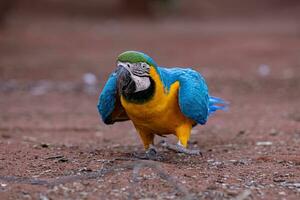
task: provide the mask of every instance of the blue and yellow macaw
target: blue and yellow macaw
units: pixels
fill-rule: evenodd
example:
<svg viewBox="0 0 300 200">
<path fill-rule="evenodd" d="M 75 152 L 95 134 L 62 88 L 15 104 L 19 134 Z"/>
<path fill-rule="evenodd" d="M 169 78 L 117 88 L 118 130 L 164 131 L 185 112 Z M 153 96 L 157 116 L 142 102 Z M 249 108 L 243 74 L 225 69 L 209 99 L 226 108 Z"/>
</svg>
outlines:
<svg viewBox="0 0 300 200">
<path fill-rule="evenodd" d="M 117 69 L 109 77 L 99 97 L 98 109 L 104 123 L 109 124 L 120 121 L 131 120 L 133 123 L 143 142 L 147 157 L 150 158 L 156 155 L 156 151 L 154 147 L 154 136 L 157 135 L 163 136 L 167 134 L 175 134 L 179 140 L 177 145 L 168 145 L 166 146 L 177 151 L 189 154 L 199 154 L 200 151 L 186 149 L 190 136 L 192 127 L 198 124 L 204 125 L 207 121 L 209 116 L 217 110 L 225 110 L 228 104 L 220 98 L 214 97 L 209 95 L 207 84 L 201 74 L 192 69 L 182 68 L 167 68 L 159 67 L 152 58 L 143 53 L 135 51 L 126 51 L 118 56 L 117 61 Z"/>
</svg>

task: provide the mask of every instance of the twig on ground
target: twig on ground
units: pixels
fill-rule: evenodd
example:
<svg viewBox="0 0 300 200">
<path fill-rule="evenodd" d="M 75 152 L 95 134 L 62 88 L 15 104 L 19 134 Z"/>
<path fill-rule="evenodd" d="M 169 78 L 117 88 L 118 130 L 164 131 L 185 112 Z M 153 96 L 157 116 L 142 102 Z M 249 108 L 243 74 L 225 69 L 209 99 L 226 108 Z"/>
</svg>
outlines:
<svg viewBox="0 0 300 200">
<path fill-rule="evenodd" d="M 157 162 L 148 160 L 140 160 L 142 161 L 135 162 L 133 165 L 133 171 L 132 176 L 133 178 L 131 186 L 131 190 L 132 190 L 129 195 L 128 199 L 133 199 L 134 191 L 133 193 L 133 188 L 136 188 L 136 184 L 138 183 L 138 178 L 140 170 L 144 167 L 148 167 L 154 169 L 160 177 L 168 182 L 180 193 L 184 195 L 183 199 L 188 199 L 186 200 L 192 199 L 191 195 L 190 195 L 188 190 L 182 185 L 178 184 L 178 181 L 173 177 L 169 175 L 159 166 Z"/>
<path fill-rule="evenodd" d="M 63 158 L 65 156 L 61 155 L 54 155 L 56 156 L 51 156 L 44 159 L 46 160 L 50 160 Z"/>
</svg>

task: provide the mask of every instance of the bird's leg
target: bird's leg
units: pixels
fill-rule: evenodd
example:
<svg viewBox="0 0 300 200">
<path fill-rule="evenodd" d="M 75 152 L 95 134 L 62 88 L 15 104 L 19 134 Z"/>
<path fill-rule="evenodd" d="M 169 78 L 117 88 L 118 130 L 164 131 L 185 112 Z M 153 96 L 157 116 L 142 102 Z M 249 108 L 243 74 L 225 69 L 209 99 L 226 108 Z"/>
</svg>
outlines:
<svg viewBox="0 0 300 200">
<path fill-rule="evenodd" d="M 143 142 L 145 150 L 145 154 L 144 155 L 140 155 L 136 154 L 134 156 L 140 159 L 155 160 L 157 159 L 157 151 L 153 144 L 154 142 L 154 134 L 146 132 L 139 130 L 138 131 L 140 136 Z"/>
<path fill-rule="evenodd" d="M 184 153 L 190 155 L 202 155 L 201 151 L 199 150 L 192 150 L 187 148 L 187 144 L 189 139 L 191 130 L 191 126 L 189 125 L 184 125 L 177 128 L 176 133 L 177 136 L 179 140 L 177 144 L 176 145 L 170 144 L 169 144 L 166 142 L 165 141 L 161 143 L 162 145 L 163 146 L 169 149 L 180 153 Z"/>
</svg>

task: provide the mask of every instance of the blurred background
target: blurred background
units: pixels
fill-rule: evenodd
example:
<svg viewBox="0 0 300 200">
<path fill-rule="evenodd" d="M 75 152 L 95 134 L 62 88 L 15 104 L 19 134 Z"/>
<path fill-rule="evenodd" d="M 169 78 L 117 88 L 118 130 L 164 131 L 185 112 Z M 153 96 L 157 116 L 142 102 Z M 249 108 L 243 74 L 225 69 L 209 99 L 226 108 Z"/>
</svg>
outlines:
<svg viewBox="0 0 300 200">
<path fill-rule="evenodd" d="M 299 34 L 300 3 L 296 0 L 283 1 L 279 0 L 252 0 L 240 1 L 236 0 L 222 1 L 214 0 L 210 1 L 174 0 L 113 0 L 109 1 L 95 0 L 2 0 L 0 4 L 1 29 L 0 64 L 1 80 L 66 80 L 79 81 L 84 73 L 93 72 L 101 82 L 114 67 L 114 60 L 119 53 L 126 50 L 140 50 L 149 54 L 162 65 L 172 66 L 177 65 L 198 67 L 210 76 L 210 72 L 216 76 L 225 73 L 223 69 L 230 71 L 232 75 L 240 75 L 240 69 L 247 69 L 251 73 L 256 73 L 259 66 L 264 65 L 282 69 L 281 74 L 293 74 L 289 67 L 299 64 L 299 60 L 294 55 L 299 54 L 298 45 L 293 41 Z M 287 61 L 279 58 L 283 51 L 289 56 Z"/>
<path fill-rule="evenodd" d="M 206 187 L 215 188 L 208 191 L 222 191 L 228 181 L 222 178 L 225 172 L 239 184 L 237 191 L 249 188 L 246 183 L 258 188 L 252 191 L 253 197 L 265 198 L 264 193 L 271 199 L 276 199 L 283 186 L 263 188 L 274 182 L 271 172 L 280 172 L 287 181 L 299 180 L 300 110 L 300 0 L 212 0 L 208 1 L 184 0 L 21 0 L 0 0 L 0 175 L 53 177 L 81 173 L 81 169 L 93 171 L 101 168 L 99 160 L 131 155 L 135 151 L 143 151 L 142 144 L 130 122 L 118 123 L 112 126 L 105 126 L 101 121 L 96 108 L 98 96 L 110 73 L 114 70 L 116 57 L 125 50 L 143 51 L 149 55 L 161 66 L 173 66 L 192 67 L 200 72 L 206 78 L 211 94 L 224 98 L 230 102 L 230 111 L 218 113 L 210 119 L 206 126 L 198 126 L 193 130 L 191 140 L 194 147 L 203 149 L 204 159 L 192 158 L 196 166 L 192 166 L 190 171 L 180 169 L 188 169 L 176 154 L 166 153 L 171 164 L 165 163 L 168 170 L 187 182 L 187 187 L 197 191 L 206 191 Z M 13 187 L 0 184 L 0 199 L 21 199 L 40 190 L 39 188 Z M 160 187 L 156 183 L 145 187 L 147 192 L 142 191 L 140 195 L 153 196 L 153 187 L 159 195 L 164 195 L 164 186 Z M 128 185 L 123 176 L 112 176 L 113 182 L 118 180 L 121 196 L 126 195 Z M 229 160 L 236 159 L 238 164 L 222 166 L 210 165 L 211 160 Z M 111 199 L 115 199 L 112 190 L 117 187 L 106 179 L 104 187 Z M 62 162 L 43 158 L 59 154 L 67 157 Z M 105 193 L 102 189 L 96 192 L 85 193 L 96 198 Z M 284 195 L 297 195 L 286 188 Z M 55 194 L 52 199 L 61 199 L 62 193 Z M 97 188 L 99 183 L 95 183 L 96 187 L 84 186 L 86 190 Z M 244 163 L 245 158 L 252 160 L 250 165 Z M 72 200 L 80 194 L 75 193 Z M 128 181 L 132 175 L 128 172 Z"/>
<path fill-rule="evenodd" d="M 116 56 L 125 50 L 135 50 L 142 51 L 152 56 L 159 65 L 193 67 L 206 77 L 211 93 L 225 98 L 234 103 L 231 114 L 236 114 L 237 119 L 241 114 L 239 108 L 260 106 L 264 109 L 273 101 L 286 102 L 292 109 L 291 100 L 297 102 L 299 88 L 300 56 L 300 3 L 296 0 L 283 1 L 279 0 L 248 0 L 244 1 L 234 0 L 223 1 L 161 0 L 114 0 L 110 1 L 92 0 L 82 1 L 76 0 L 2 0 L 0 4 L 0 56 L 1 128 L 10 130 L 16 127 L 71 128 L 102 129 L 107 132 L 107 127 L 102 125 L 98 117 L 96 107 L 98 95 L 108 76 L 114 70 Z M 117 124 L 116 130 L 121 131 Z M 261 115 L 258 111 L 254 115 Z"/>
<path fill-rule="evenodd" d="M 205 76 L 212 94 L 223 97 L 234 104 L 230 115 L 239 119 L 243 112 L 240 108 L 250 109 L 261 106 L 261 110 L 254 113 L 255 116 L 264 116 L 269 112 L 273 112 L 274 108 L 266 108 L 274 101 L 284 102 L 292 109 L 292 101 L 298 102 L 300 83 L 300 3 L 296 0 L 283 1 L 277 0 L 252 0 L 246 1 L 230 0 L 226 1 L 158 0 L 114 0 L 110 1 L 92 0 L 83 1 L 75 0 L 2 0 L 0 4 L 1 25 L 0 30 L 0 73 L 1 111 L 0 120 L 2 129 L 10 131 L 15 128 L 36 127 L 47 128 L 92 129 L 110 130 L 111 126 L 103 126 L 98 117 L 96 107 L 98 96 L 108 76 L 114 70 L 116 56 L 125 50 L 138 50 L 149 54 L 160 66 L 174 66 L 193 67 Z M 257 120 L 245 120 L 247 128 L 256 127 Z M 116 126 L 116 135 L 118 139 L 122 124 Z M 66 135 L 66 140 L 71 139 Z"/>
</svg>

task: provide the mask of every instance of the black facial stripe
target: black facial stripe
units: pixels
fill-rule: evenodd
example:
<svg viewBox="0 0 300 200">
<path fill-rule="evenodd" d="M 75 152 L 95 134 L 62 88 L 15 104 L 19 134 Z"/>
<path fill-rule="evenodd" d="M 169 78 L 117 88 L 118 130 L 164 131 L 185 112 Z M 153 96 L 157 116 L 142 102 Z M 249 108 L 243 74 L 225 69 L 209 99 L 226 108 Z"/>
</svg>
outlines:
<svg viewBox="0 0 300 200">
<path fill-rule="evenodd" d="M 137 92 L 131 92 L 126 93 L 125 91 L 122 91 L 122 95 L 124 96 L 126 100 L 130 102 L 140 104 L 149 101 L 153 96 L 155 92 L 155 83 L 153 79 L 151 77 L 150 80 L 151 83 L 149 88 L 145 90 Z M 134 85 L 128 84 L 130 85 L 126 87 L 132 87 L 134 87 L 129 90 L 131 91 L 136 86 Z"/>
</svg>

